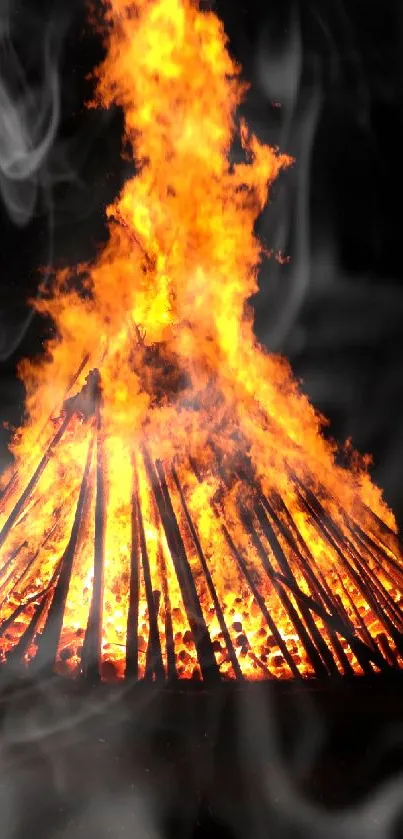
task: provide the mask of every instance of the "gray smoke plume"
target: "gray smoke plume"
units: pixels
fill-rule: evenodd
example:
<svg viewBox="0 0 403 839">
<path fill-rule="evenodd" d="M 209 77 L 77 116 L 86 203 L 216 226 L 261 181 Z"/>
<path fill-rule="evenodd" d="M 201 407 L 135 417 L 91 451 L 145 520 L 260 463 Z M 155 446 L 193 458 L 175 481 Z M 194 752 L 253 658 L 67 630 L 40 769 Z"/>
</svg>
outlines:
<svg viewBox="0 0 403 839">
<path fill-rule="evenodd" d="M 47 158 L 57 130 L 59 119 L 59 86 L 57 68 L 57 53 L 53 25 L 45 34 L 43 48 L 43 82 L 38 87 L 30 85 L 16 51 L 9 36 L 8 27 L 3 24 L 1 28 L 1 57 L 9 78 L 0 77 L 0 189 L 2 198 L 9 214 L 15 224 L 22 226 L 28 223 L 34 212 L 39 188 L 43 179 L 42 169 L 46 164 Z"/>
<path fill-rule="evenodd" d="M 34 216 L 44 217 L 47 230 L 47 244 L 41 258 L 43 263 L 50 264 L 52 260 L 54 217 L 53 191 L 55 184 L 69 177 L 68 169 L 60 154 L 53 154 L 60 118 L 60 88 L 59 67 L 68 21 L 68 14 L 56 5 L 50 13 L 43 9 L 36 11 L 8 0 L 1 0 L 0 5 L 0 201 L 12 224 L 20 228 L 27 227 Z M 4 361 L 14 353 L 22 339 L 32 319 L 32 312 L 22 317 L 5 306 L 0 309 L 0 361 Z"/>
</svg>

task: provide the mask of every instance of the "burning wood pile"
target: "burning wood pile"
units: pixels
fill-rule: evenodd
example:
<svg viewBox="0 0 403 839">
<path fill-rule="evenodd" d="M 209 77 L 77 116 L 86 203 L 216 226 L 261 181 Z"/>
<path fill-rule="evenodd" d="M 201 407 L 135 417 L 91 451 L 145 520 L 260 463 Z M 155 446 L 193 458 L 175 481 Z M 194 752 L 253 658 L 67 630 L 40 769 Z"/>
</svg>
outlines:
<svg viewBox="0 0 403 839">
<path fill-rule="evenodd" d="M 189 0 L 110 0 L 105 7 L 104 34 L 107 58 L 96 72 L 96 106 L 120 105 L 125 112 L 125 140 L 137 169 L 107 213 L 109 239 L 93 263 L 61 271 L 37 307 L 54 321 L 58 335 L 48 343 L 44 359 L 22 363 L 20 373 L 27 389 L 26 420 L 11 442 L 16 467 L 3 477 L 0 504 L 0 654 L 3 664 L 97 680 L 142 678 L 161 682 L 176 678 L 204 680 L 321 677 L 378 672 L 403 666 L 403 561 L 394 519 L 368 474 L 368 463 L 346 447 L 342 453 L 322 437 L 322 422 L 299 389 L 285 360 L 266 354 L 256 342 L 248 299 L 257 289 L 257 269 L 265 250 L 254 234 L 254 224 L 267 200 L 269 186 L 291 159 L 261 144 L 235 116 L 245 90 L 229 52 L 219 19 Z M 244 157 L 241 163 L 231 163 L 231 148 L 240 141 Z"/>
</svg>

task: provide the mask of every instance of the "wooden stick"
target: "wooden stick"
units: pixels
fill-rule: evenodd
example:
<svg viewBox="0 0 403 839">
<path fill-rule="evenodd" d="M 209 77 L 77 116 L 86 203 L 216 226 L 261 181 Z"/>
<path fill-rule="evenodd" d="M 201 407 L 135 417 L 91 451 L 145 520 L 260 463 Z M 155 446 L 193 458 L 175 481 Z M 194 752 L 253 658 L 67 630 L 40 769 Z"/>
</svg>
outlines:
<svg viewBox="0 0 403 839">
<path fill-rule="evenodd" d="M 149 619 L 149 638 L 148 653 L 146 663 L 146 677 L 152 678 L 154 673 L 156 681 L 165 681 L 165 672 L 162 657 L 160 638 L 159 633 L 157 612 L 152 585 L 151 575 L 143 521 L 140 504 L 139 495 L 137 498 L 137 509 L 139 528 L 140 548 Z"/>
<path fill-rule="evenodd" d="M 235 544 L 225 525 L 221 523 L 221 529 L 233 556 L 236 560 L 242 573 L 246 580 L 257 603 L 270 631 L 274 638 L 286 662 L 295 678 L 301 678 L 300 672 L 279 631 L 266 606 L 265 601 L 257 587 L 250 573 L 246 562 L 241 552 Z"/>
<path fill-rule="evenodd" d="M 5 562 L 0 570 L 0 579 L 5 575 L 8 569 L 12 564 L 17 557 L 20 552 L 23 548 L 27 547 L 29 541 L 25 540 L 12 551 L 6 562 Z M 8 578 L 1 584 L 0 588 L 3 589 L 4 585 L 6 585 Z"/>
<path fill-rule="evenodd" d="M 316 510 L 317 520 L 322 519 L 328 535 L 327 538 L 332 538 L 337 551 L 355 584 L 385 627 L 389 633 L 396 636 L 395 642 L 401 645 L 403 651 L 403 640 L 400 633 L 397 633 L 395 628 L 388 615 L 380 606 L 376 594 L 378 587 L 374 585 L 369 568 L 362 565 L 360 558 L 354 546 L 345 534 L 340 531 L 336 523 L 331 521 L 320 503 L 309 490 L 307 492 L 309 499 L 309 505 L 314 514 Z M 359 571 L 352 566 L 346 555 L 346 550 L 340 549 L 343 544 L 348 550 Z"/>
<path fill-rule="evenodd" d="M 21 495 L 14 506 L 0 532 L 0 547 L 3 545 L 8 535 L 16 520 L 22 511 L 27 501 L 38 482 L 47 465 L 54 450 L 62 438 L 70 422 L 72 415 L 66 415 L 61 425 L 49 445 L 39 464 Z"/>
<path fill-rule="evenodd" d="M 226 526 L 223 522 L 214 502 L 210 498 L 210 506 L 214 515 L 219 523 L 220 527 L 231 553 L 245 578 L 258 605 L 266 623 L 294 677 L 300 679 L 301 675 L 298 668 L 266 606 L 265 601 L 251 576 L 246 562 L 241 552 L 235 544 Z M 196 462 L 192 456 L 189 456 L 189 462 L 198 481 L 202 483 L 203 479 L 202 475 Z"/>
<path fill-rule="evenodd" d="M 63 400 L 65 399 L 70 390 L 78 379 L 89 359 L 89 355 L 87 353 L 81 362 L 77 371 L 70 379 L 64 392 Z M 5 487 L 0 493 L 0 504 L 4 502 L 15 485 L 18 475 L 18 469 L 16 469 L 11 476 Z M 42 427 L 41 430 L 36 438 L 37 443 L 39 441 L 48 423 L 51 422 L 54 412 L 53 410 Z"/>
<path fill-rule="evenodd" d="M 388 639 L 385 633 L 379 633 L 376 639 L 381 650 L 381 651 L 392 668 L 399 669 L 399 664 L 396 655 L 394 651 L 391 647 Z"/>
<path fill-rule="evenodd" d="M 158 567 L 164 603 L 165 619 L 165 626 L 164 624 L 167 656 L 167 675 L 169 680 L 176 680 L 177 676 L 172 617 L 171 605 L 169 592 L 167 571 L 163 548 L 161 542 L 161 538 L 158 539 Z M 155 522 L 158 522 L 158 510 L 154 495 L 152 495 Z"/>
<path fill-rule="evenodd" d="M 22 570 L 16 580 L 13 581 L 12 585 L 14 591 L 20 585 L 22 581 L 27 575 L 33 566 L 38 557 L 58 526 L 58 520 L 51 527 L 35 553 L 28 559 L 27 564 Z M 4 591 L 13 577 L 14 570 L 12 567 L 7 577 L 3 582 L 1 586 L 2 591 Z M 10 592 L 5 595 L 0 603 L 0 615 L 6 601 L 8 599 Z M 56 515 L 60 512 L 62 504 L 56 509 Z"/>
<path fill-rule="evenodd" d="M 138 644 L 139 600 L 139 558 L 140 554 L 139 535 L 137 488 L 137 479 L 135 462 L 133 459 L 133 486 L 131 504 L 131 563 L 129 597 L 129 605 L 127 621 L 126 644 L 126 663 L 125 676 L 126 680 L 138 678 L 139 653 Z"/>
<path fill-rule="evenodd" d="M 106 517 L 105 500 L 105 488 L 102 417 L 102 402 L 100 377 L 98 372 L 97 378 L 96 411 L 97 443 L 95 519 L 94 556 L 94 572 L 92 598 L 81 657 L 81 672 L 83 676 L 93 682 L 98 682 L 101 678 L 103 595 L 104 572 L 105 534 Z"/>
<path fill-rule="evenodd" d="M 13 622 L 20 613 L 22 613 L 29 603 L 38 600 L 37 606 L 29 623 L 18 642 L 12 649 L 7 656 L 7 664 L 18 663 L 22 663 L 24 657 L 34 639 L 38 625 L 45 609 L 48 604 L 51 592 L 60 570 L 60 562 L 59 562 L 49 583 L 41 592 L 31 598 L 19 607 L 18 607 L 13 616 Z M 2 634 L 5 630 L 6 621 L 1 628 Z"/>
<path fill-rule="evenodd" d="M 176 470 L 172 466 L 172 473 L 174 481 L 178 491 L 184 513 L 193 541 L 194 545 L 204 572 L 209 591 L 213 602 L 220 629 L 223 635 L 232 666 L 235 677 L 240 680 L 243 680 L 243 676 L 228 629 L 222 609 L 216 591 L 213 580 L 204 555 L 196 528 L 192 520 Z"/>
<path fill-rule="evenodd" d="M 350 577 L 354 582 L 358 590 L 362 593 L 364 597 L 374 609 L 375 612 L 377 607 L 371 594 L 368 590 L 368 587 L 353 567 L 351 566 L 339 544 L 338 540 L 333 535 L 334 526 L 317 500 L 313 497 L 309 500 L 300 494 L 301 503 L 304 503 L 327 541 L 340 558 Z M 367 652 L 376 665 L 383 670 L 388 665 L 376 649 L 371 649 L 370 654 L 367 647 Z M 363 652 L 364 643 L 362 646 L 356 644 L 353 650 L 356 656 L 359 649 Z"/>
<path fill-rule="evenodd" d="M 318 677 L 323 677 L 331 673 L 335 675 L 340 675 L 330 651 L 326 649 L 322 658 L 324 642 L 304 602 L 300 600 L 299 605 L 310 633 L 306 629 L 299 615 L 287 593 L 279 582 L 273 567 L 260 539 L 247 515 L 245 510 L 241 510 L 241 519 L 250 536 L 267 575 L 294 627 L 304 647 L 305 651 L 313 666 L 315 673 Z M 260 522 L 270 538 L 269 543 L 276 557 L 282 551 L 273 532 L 270 534 L 268 521 Z M 287 563 L 280 559 L 280 566 L 286 569 Z"/>
<path fill-rule="evenodd" d="M 74 520 L 69 541 L 62 557 L 60 572 L 43 631 L 38 643 L 38 650 L 31 668 L 37 671 L 52 670 L 57 654 L 63 623 L 65 606 L 69 588 L 73 565 L 80 536 L 88 494 L 88 484 L 94 445 L 94 434 L 92 434 L 89 443 L 87 457 L 79 493 Z"/>
<path fill-rule="evenodd" d="M 145 466 L 154 494 L 159 513 L 165 532 L 169 548 L 174 564 L 185 608 L 196 649 L 203 680 L 209 683 L 220 681 L 220 674 L 214 654 L 212 645 L 198 597 L 191 571 L 188 564 L 186 552 L 169 495 L 161 463 L 157 462 L 155 468 L 145 446 L 143 446 L 143 455 Z"/>
<path fill-rule="evenodd" d="M 350 675 L 354 672 L 337 634 L 340 629 L 342 635 L 352 635 L 351 627 L 345 619 L 347 614 L 343 612 L 342 621 L 344 625 L 340 626 L 339 605 L 335 599 L 316 561 L 295 524 L 290 512 L 281 497 L 276 492 L 274 499 L 278 510 L 271 507 L 274 520 L 287 543 L 298 561 L 298 565 L 321 607 L 319 614 L 324 622 L 329 635 L 329 639 L 345 675 Z M 286 517 L 287 528 L 283 523 L 278 511 Z M 313 611 L 317 610 L 312 602 L 309 606 Z M 262 494 L 262 499 L 267 500 Z"/>
</svg>

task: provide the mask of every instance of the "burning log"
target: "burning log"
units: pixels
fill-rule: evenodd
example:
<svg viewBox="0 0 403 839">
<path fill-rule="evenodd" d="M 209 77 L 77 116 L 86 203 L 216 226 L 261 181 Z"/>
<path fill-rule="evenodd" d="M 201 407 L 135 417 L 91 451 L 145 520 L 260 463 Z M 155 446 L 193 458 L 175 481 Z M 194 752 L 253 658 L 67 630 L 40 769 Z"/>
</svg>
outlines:
<svg viewBox="0 0 403 839">
<path fill-rule="evenodd" d="M 162 656 L 157 614 L 158 614 L 157 604 L 152 587 L 146 540 L 140 506 L 138 505 L 137 509 L 138 517 L 140 540 L 140 547 L 145 587 L 149 618 L 150 634 L 149 643 L 147 652 L 146 677 L 151 678 L 154 676 L 157 681 L 164 681 L 164 669 L 162 660 Z"/>
<path fill-rule="evenodd" d="M 208 587 L 216 613 L 233 669 L 234 674 L 237 679 L 243 679 L 242 673 L 229 632 L 225 620 L 221 605 L 216 592 L 210 571 L 205 558 L 195 526 L 192 521 L 180 483 L 174 466 L 172 470 L 174 480 L 177 487 L 183 509 L 193 540 L 196 550 L 206 578 Z"/>
<path fill-rule="evenodd" d="M 39 640 L 37 652 L 34 663 L 34 669 L 40 671 L 46 670 L 51 671 L 56 657 L 61 633 L 66 601 L 71 577 L 74 559 L 79 541 L 81 528 L 88 494 L 88 485 L 94 446 L 94 438 L 90 437 L 87 459 L 80 489 L 74 521 L 69 541 L 60 564 L 60 571 L 45 625 Z"/>
<path fill-rule="evenodd" d="M 171 553 L 179 583 L 187 615 L 197 652 L 200 667 L 204 680 L 209 683 L 219 681 L 219 674 L 211 641 L 200 605 L 184 547 L 171 502 L 163 470 L 162 464 L 157 461 L 155 468 L 145 447 L 143 451 L 144 461 Z"/>
<path fill-rule="evenodd" d="M 140 594 L 139 585 L 139 554 L 140 550 L 139 535 L 139 518 L 137 488 L 136 481 L 132 489 L 131 508 L 131 539 L 130 572 L 129 605 L 127 620 L 126 645 L 126 669 L 125 674 L 127 679 L 138 678 L 138 657 L 139 653 L 138 644 L 139 598 Z"/>
<path fill-rule="evenodd" d="M 98 371 L 94 371 L 92 386 L 85 392 L 80 404 L 91 415 L 95 409 L 97 438 L 96 442 L 96 493 L 95 516 L 94 563 L 94 573 L 91 605 L 83 647 L 81 661 L 82 674 L 92 681 L 98 681 L 101 677 L 102 612 L 103 604 L 104 545 L 105 537 L 105 489 L 102 417 L 102 402 L 100 377 Z M 73 406 L 76 411 L 78 402 L 74 401 Z"/>
</svg>

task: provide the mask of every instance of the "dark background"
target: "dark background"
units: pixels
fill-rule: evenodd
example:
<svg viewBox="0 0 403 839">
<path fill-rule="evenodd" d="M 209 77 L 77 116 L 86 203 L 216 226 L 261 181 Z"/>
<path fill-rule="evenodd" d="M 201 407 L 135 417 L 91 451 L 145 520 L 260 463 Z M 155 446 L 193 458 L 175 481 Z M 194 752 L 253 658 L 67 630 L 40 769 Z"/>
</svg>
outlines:
<svg viewBox="0 0 403 839">
<path fill-rule="evenodd" d="M 233 54 L 241 63 L 252 86 L 243 110 L 257 135 L 296 156 L 296 163 L 272 190 L 272 203 L 259 222 L 259 232 L 267 245 L 292 257 L 289 264 L 281 266 L 273 259 L 262 267 L 259 293 L 254 300 L 257 335 L 272 349 L 286 353 L 314 404 L 332 420 L 328 432 L 342 440 L 351 435 L 357 449 L 374 454 L 374 475 L 402 523 L 403 405 L 403 362 L 401 241 L 403 14 L 398 0 L 383 0 L 382 4 L 360 0 L 248 0 L 223 0 L 207 3 L 223 18 Z M 99 37 L 87 26 L 84 0 L 73 0 L 67 12 L 61 0 L 20 1 L 0 6 L 0 113 L 0 207 L 2 280 L 0 286 L 0 418 L 17 424 L 22 416 L 23 392 L 14 375 L 18 358 L 39 352 L 50 325 L 29 316 L 26 299 L 38 290 L 40 265 L 72 263 L 92 256 L 105 235 L 104 207 L 117 193 L 128 171 L 120 156 L 122 120 L 118 111 L 107 114 L 85 110 L 84 103 L 92 92 L 88 74 L 103 55 Z M 0 430 L 0 459 L 5 463 L 8 431 Z M 21 152 L 16 166 L 13 156 L 17 147 Z"/>
</svg>

